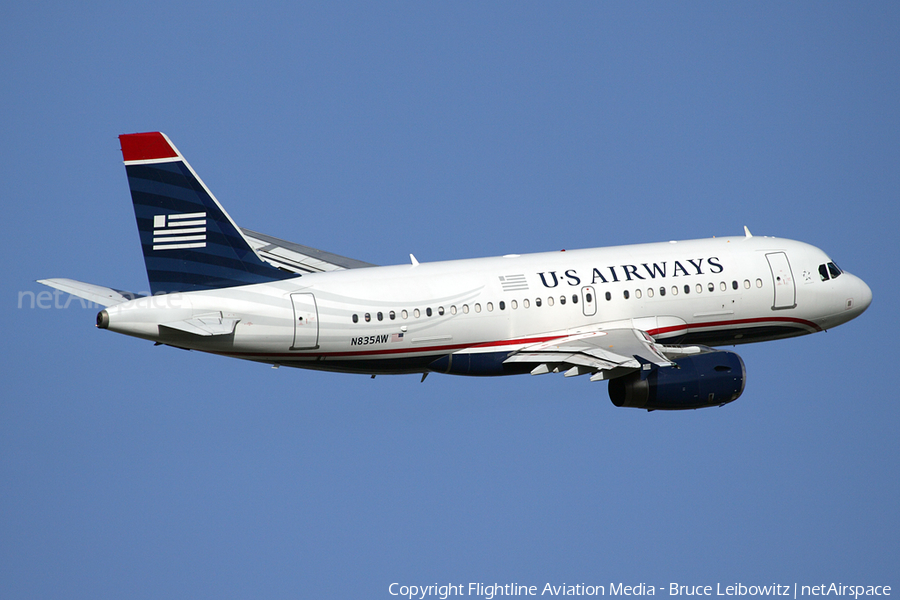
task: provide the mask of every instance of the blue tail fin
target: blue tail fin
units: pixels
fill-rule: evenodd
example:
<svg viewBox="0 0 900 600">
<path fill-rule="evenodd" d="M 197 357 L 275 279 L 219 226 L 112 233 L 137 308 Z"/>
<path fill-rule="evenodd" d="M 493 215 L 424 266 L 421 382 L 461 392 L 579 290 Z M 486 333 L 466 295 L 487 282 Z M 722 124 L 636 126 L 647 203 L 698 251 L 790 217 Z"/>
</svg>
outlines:
<svg viewBox="0 0 900 600">
<path fill-rule="evenodd" d="M 278 269 L 258 257 L 231 218 L 165 135 L 158 132 L 121 135 L 120 140 L 151 290 L 153 294 L 224 288 L 279 280 L 298 276 Z"/>
</svg>

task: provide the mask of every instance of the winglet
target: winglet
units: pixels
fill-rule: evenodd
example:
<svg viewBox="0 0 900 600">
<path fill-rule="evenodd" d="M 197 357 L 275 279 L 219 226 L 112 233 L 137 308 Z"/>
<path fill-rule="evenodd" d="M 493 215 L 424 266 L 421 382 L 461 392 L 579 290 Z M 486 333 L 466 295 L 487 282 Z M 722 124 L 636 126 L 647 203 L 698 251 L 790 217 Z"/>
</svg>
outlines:
<svg viewBox="0 0 900 600">
<path fill-rule="evenodd" d="M 747 226 L 746 225 L 742 228 L 744 229 L 745 237 L 749 238 L 753 237 L 749 230 Z"/>
</svg>

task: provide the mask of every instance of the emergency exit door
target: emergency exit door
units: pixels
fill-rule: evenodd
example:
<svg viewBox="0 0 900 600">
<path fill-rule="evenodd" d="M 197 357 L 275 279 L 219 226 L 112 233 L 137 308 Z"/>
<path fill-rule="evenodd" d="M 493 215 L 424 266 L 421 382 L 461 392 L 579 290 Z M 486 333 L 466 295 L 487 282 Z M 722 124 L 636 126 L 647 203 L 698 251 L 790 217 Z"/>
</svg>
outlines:
<svg viewBox="0 0 900 600">
<path fill-rule="evenodd" d="M 594 288 L 591 286 L 585 286 L 581 288 L 583 312 L 585 316 L 594 316 L 597 311 L 596 296 Z"/>
</svg>

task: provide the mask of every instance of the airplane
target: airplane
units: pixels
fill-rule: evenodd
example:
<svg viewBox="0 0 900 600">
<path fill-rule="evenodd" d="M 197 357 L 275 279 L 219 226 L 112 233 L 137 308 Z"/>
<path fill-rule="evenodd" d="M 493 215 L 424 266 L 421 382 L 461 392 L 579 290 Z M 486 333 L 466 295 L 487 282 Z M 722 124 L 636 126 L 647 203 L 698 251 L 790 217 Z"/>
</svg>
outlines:
<svg viewBox="0 0 900 600">
<path fill-rule="evenodd" d="M 378 266 L 238 227 L 165 134 L 152 132 L 119 135 L 151 292 L 141 295 L 67 279 L 45 279 L 38 282 L 101 305 L 96 327 L 170 346 L 280 366 L 372 375 L 440 373 L 473 376 L 562 373 L 567 377 L 587 375 L 590 381 L 606 380 L 613 405 L 651 410 L 673 410 L 720 406 L 736 400 L 744 391 L 747 370 L 739 354 L 714 347 L 759 342 L 820 332 L 855 319 L 869 307 L 873 293 L 861 279 L 839 268 L 822 250 L 798 241 L 752 235 L 746 227 L 742 236 L 422 263 L 410 254 L 410 265 Z"/>
</svg>

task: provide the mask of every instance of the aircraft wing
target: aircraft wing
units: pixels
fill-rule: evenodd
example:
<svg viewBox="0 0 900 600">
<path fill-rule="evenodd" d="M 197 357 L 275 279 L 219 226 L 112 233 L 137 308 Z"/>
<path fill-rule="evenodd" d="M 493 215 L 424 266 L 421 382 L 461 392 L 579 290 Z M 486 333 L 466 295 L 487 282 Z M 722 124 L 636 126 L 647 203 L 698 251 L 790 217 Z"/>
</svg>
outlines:
<svg viewBox="0 0 900 600">
<path fill-rule="evenodd" d="M 702 349 L 658 345 L 646 332 L 636 329 L 623 328 L 597 331 L 572 335 L 563 338 L 524 347 L 506 359 L 505 363 L 533 363 L 536 367 L 530 372 L 534 375 L 553 372 L 564 372 L 566 377 L 591 373 L 591 381 L 614 378 L 638 369 L 649 369 L 653 366 L 671 366 L 675 365 L 666 355 L 680 355 L 700 352 Z"/>
<path fill-rule="evenodd" d="M 134 293 L 105 287 L 64 278 L 40 279 L 37 282 L 105 307 L 109 307 L 129 301 L 143 296 Z"/>
<path fill-rule="evenodd" d="M 372 264 L 294 243 L 244 228 L 240 228 L 250 245 L 260 258 L 281 269 L 299 274 L 323 272 L 377 266 Z"/>
</svg>

